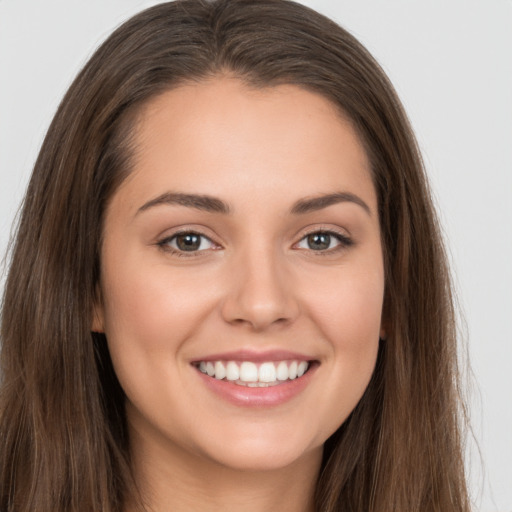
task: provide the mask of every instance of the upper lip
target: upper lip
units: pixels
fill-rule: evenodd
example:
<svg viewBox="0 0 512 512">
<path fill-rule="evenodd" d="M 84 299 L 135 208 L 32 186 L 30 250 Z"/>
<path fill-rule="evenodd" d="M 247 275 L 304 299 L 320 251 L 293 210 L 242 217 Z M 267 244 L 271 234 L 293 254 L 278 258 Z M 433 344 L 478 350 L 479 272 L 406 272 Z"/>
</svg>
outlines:
<svg viewBox="0 0 512 512">
<path fill-rule="evenodd" d="M 194 363 L 213 361 L 246 361 L 257 362 L 276 361 L 289 360 L 310 361 L 316 358 L 303 354 L 286 350 L 269 350 L 265 351 L 243 350 L 238 350 L 236 351 L 232 351 L 212 354 L 193 359 L 191 362 Z"/>
</svg>

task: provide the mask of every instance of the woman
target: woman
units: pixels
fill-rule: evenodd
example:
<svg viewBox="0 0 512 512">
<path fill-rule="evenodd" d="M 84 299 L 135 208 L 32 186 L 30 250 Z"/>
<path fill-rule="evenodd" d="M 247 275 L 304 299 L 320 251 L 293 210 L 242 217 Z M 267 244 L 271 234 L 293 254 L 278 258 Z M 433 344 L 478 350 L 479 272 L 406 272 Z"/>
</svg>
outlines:
<svg viewBox="0 0 512 512">
<path fill-rule="evenodd" d="M 356 40 L 329 20 L 298 4 L 279 0 L 206 2 L 186 0 L 153 7 L 125 23 L 96 52 L 65 96 L 42 147 L 25 200 L 2 309 L 1 509 L 10 511 L 47 510 L 262 510 L 469 510 L 462 463 L 452 302 L 444 255 L 421 161 L 403 110 L 382 70 Z"/>
</svg>

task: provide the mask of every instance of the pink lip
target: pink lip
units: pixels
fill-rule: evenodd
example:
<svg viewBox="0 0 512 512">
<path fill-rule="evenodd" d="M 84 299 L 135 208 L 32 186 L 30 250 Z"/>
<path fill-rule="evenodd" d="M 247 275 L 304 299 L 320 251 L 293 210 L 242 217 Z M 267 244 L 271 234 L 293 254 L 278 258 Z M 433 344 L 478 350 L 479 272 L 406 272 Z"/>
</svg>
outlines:
<svg viewBox="0 0 512 512">
<path fill-rule="evenodd" d="M 226 380 L 219 380 L 202 373 L 197 369 L 195 370 L 198 376 L 207 387 L 208 389 L 221 398 L 237 406 L 248 407 L 275 407 L 291 400 L 302 392 L 308 385 L 311 381 L 318 367 L 318 364 L 313 363 L 305 374 L 301 377 L 272 386 L 266 387 L 249 387 L 238 385 Z M 294 356 L 288 359 L 296 359 Z M 268 361 L 273 359 L 264 359 Z"/>
<path fill-rule="evenodd" d="M 237 351 L 227 352 L 208 355 L 201 358 L 194 359 L 191 363 L 198 363 L 201 361 L 249 361 L 257 363 L 259 362 L 274 361 L 289 360 L 310 361 L 316 359 L 306 355 L 284 350 L 275 350 L 260 352 L 249 350 L 239 350 Z"/>
</svg>

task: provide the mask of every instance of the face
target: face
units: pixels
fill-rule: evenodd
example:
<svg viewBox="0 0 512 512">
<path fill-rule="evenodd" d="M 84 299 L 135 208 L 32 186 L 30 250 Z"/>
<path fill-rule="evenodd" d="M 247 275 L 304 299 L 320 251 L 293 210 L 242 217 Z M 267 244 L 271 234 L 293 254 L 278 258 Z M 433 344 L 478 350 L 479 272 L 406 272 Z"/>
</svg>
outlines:
<svg viewBox="0 0 512 512">
<path fill-rule="evenodd" d="M 113 196 L 106 213 L 102 251 L 101 304 L 97 306 L 93 330 L 105 332 L 115 371 L 127 397 L 127 418 L 133 440 L 160 455 L 214 462 L 230 468 L 263 470 L 282 467 L 321 453 L 323 443 L 344 421 L 362 397 L 375 365 L 381 327 L 384 278 L 376 196 L 365 151 L 351 126 L 325 98 L 290 85 L 254 90 L 234 79 L 220 78 L 208 82 L 180 87 L 156 97 L 144 109 L 136 128 L 135 169 Z"/>
</svg>

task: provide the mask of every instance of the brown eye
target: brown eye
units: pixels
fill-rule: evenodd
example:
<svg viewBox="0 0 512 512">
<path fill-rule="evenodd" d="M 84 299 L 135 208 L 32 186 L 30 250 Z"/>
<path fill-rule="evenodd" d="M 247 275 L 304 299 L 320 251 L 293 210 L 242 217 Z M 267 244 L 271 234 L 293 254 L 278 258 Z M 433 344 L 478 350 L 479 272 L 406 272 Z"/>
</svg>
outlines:
<svg viewBox="0 0 512 512">
<path fill-rule="evenodd" d="M 201 236 L 197 234 L 193 233 L 186 233 L 175 236 L 176 245 L 179 250 L 186 251 L 196 251 L 200 249 L 201 243 Z"/>
<path fill-rule="evenodd" d="M 169 237 L 168 237 L 157 243 L 162 249 L 172 251 L 176 253 L 187 253 L 200 252 L 217 247 L 209 238 L 201 234 L 194 232 L 182 232 Z"/>
</svg>

